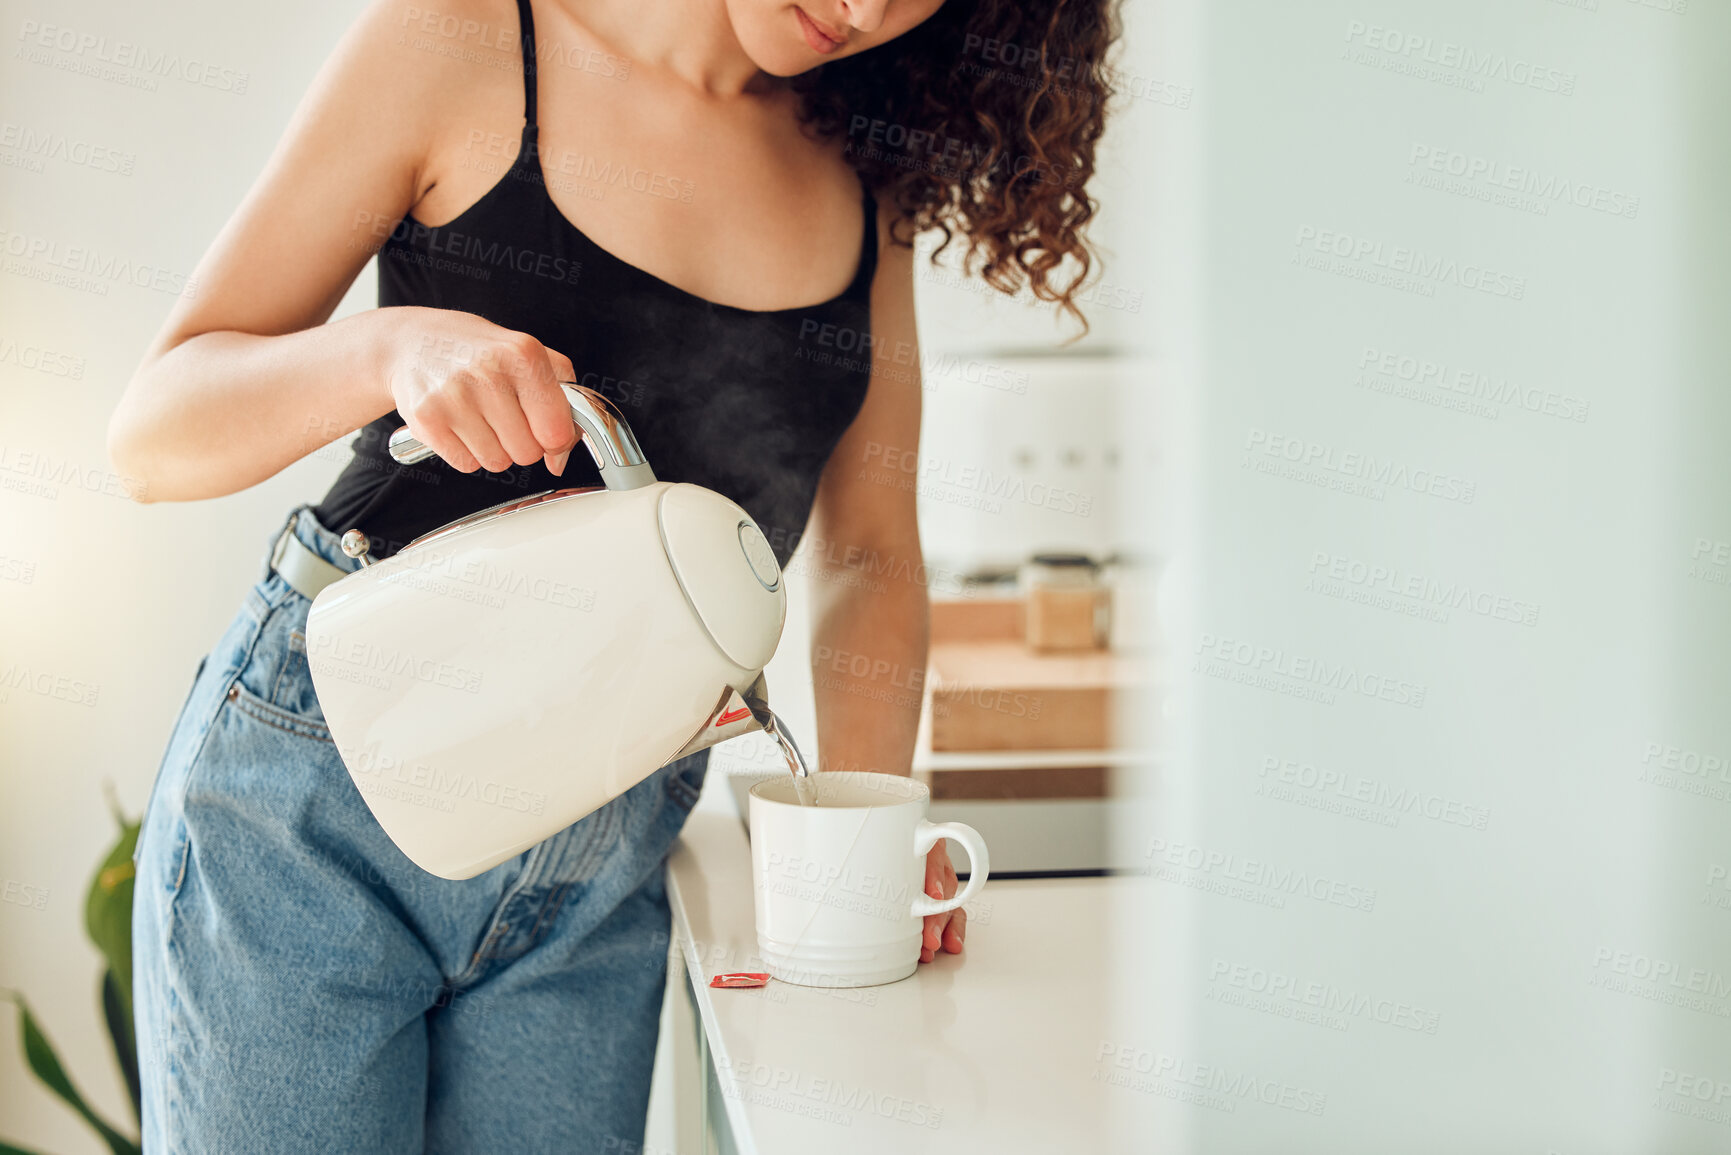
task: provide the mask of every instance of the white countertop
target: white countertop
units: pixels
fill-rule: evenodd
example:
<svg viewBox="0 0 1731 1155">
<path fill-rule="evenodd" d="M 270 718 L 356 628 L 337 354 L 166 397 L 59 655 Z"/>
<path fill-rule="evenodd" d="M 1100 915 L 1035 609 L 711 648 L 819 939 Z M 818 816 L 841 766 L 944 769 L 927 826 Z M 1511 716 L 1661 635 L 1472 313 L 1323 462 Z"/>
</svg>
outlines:
<svg viewBox="0 0 1731 1155">
<path fill-rule="evenodd" d="M 809 989 L 773 980 L 763 989 L 711 989 L 713 974 L 764 969 L 757 957 L 748 841 L 744 826 L 730 805 L 701 807 L 691 815 L 668 866 L 674 933 L 694 980 L 697 1007 L 738 1151 L 760 1155 L 863 1152 L 1115 1152 L 1153 1105 L 1152 1097 L 1108 1080 L 1112 1068 L 1099 1057 L 1112 1039 L 1109 975 L 1112 909 L 1147 883 L 1134 878 L 990 880 L 972 904 L 965 952 L 939 957 L 902 982 L 852 990 Z"/>
</svg>

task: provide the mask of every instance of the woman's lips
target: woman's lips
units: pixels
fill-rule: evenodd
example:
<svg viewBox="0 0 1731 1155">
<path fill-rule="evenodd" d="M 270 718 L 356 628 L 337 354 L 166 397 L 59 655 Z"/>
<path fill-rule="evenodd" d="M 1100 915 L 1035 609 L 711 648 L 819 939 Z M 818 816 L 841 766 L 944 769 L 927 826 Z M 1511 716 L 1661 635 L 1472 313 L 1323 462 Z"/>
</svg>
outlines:
<svg viewBox="0 0 1731 1155">
<path fill-rule="evenodd" d="M 800 8 L 796 4 L 795 9 L 799 19 L 804 37 L 809 47 L 821 54 L 830 54 L 837 50 L 844 42 L 828 35 Z"/>
</svg>

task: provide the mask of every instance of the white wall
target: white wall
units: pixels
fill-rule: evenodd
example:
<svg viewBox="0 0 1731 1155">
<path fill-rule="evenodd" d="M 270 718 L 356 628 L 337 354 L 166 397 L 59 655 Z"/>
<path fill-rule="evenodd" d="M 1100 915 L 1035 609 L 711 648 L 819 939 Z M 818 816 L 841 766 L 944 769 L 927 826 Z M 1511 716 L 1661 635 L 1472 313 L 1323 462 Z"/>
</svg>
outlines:
<svg viewBox="0 0 1731 1155">
<path fill-rule="evenodd" d="M 19 668 L 76 680 L 95 692 L 88 706 L 16 689 L 0 692 L 0 877 L 49 891 L 44 910 L 0 902 L 0 984 L 26 993 L 79 1085 L 110 1119 L 129 1119 L 126 1097 L 108 1054 L 96 1000 L 99 962 L 81 930 L 83 893 L 112 833 L 100 786 L 111 779 L 127 812 L 142 810 L 172 723 L 200 657 L 214 644 L 256 577 L 269 530 L 294 503 L 316 498 L 341 467 L 341 452 L 306 460 L 252 490 L 209 502 L 139 505 L 117 496 L 124 482 L 110 473 L 103 444 L 108 414 L 187 275 L 258 173 L 313 75 L 357 9 L 343 1 L 266 7 L 202 2 L 143 7 L 102 0 L 7 5 L 0 85 L 0 225 L 6 263 L 0 277 L 0 556 L 0 670 Z M 103 1150 L 83 1125 L 27 1075 L 18 1054 L 15 1013 L 0 1008 L 0 1137 L 45 1150 L 69 1153 Z M 130 84 L 88 73 L 122 41 L 179 59 L 181 72 L 199 78 L 194 62 L 214 68 L 215 87 L 137 68 L 116 69 Z M 95 289 L 43 282 L 74 247 L 131 264 L 143 287 L 118 278 Z M 76 378 L 24 367 L 27 349 L 57 353 L 51 364 L 82 367 Z M 370 269 L 338 311 L 342 315 L 374 303 Z M 74 32 L 72 52 L 34 46 L 48 25 Z M 32 170 L 24 134 L 84 163 L 53 157 Z M 18 256 L 19 249 L 52 244 L 50 257 Z M 106 38 L 106 47 L 76 48 L 84 36 Z"/>
<path fill-rule="evenodd" d="M 1159 50 L 1196 88 L 1195 108 L 1151 150 L 1148 230 L 1133 248 L 1158 280 L 1152 349 L 1166 368 L 1179 564 L 1163 604 L 1173 638 L 1162 772 L 1124 837 L 1152 871 L 1125 919 L 1122 1030 L 1108 1041 L 1131 1060 L 1123 1107 L 1151 1149 L 1180 1152 L 1693 1152 L 1724 1149 L 1731 1131 L 1680 1090 L 1731 1088 L 1731 893 L 1722 884 L 1731 832 L 1731 782 L 1694 770 L 1644 779 L 1649 744 L 1724 756 L 1728 576 L 1711 552 L 1731 535 L 1724 457 L 1728 226 L 1718 197 L 1726 172 L 1725 5 L 1667 2 L 1169 0 L 1157 9 Z M 1546 197 L 1498 204 L 1486 183 L 1426 188 L 1426 155 L 1481 157 L 1640 200 L 1630 215 Z M 1412 615 L 1415 600 L 1350 579 L 1319 587 L 1335 557 L 1538 607 L 1531 625 L 1457 606 L 1440 621 Z M 1490 79 L 1475 87 L 1447 64 L 1412 75 L 1423 55 L 1366 48 L 1371 26 L 1552 70 L 1568 93 Z M 1350 255 L 1360 240 L 1519 277 L 1519 299 L 1432 276 L 1377 284 L 1374 251 Z M 1463 412 L 1461 392 L 1378 374 L 1373 348 L 1512 383 L 1524 393 Z M 1348 452 L 1442 473 L 1461 487 L 1439 496 L 1395 482 L 1363 496 L 1341 490 Z M 1422 706 L 1338 688 L 1319 701 L 1301 663 L 1315 660 L 1423 688 Z M 1227 1105 L 1176 1099 L 1243 1081 L 1325 1096 L 1316 1115 L 1227 1094 Z M 1256 996 L 1270 982 L 1370 1009 L 1306 1023 L 1304 998 Z M 1358 887 L 1330 902 L 1270 884 L 1270 868 Z M 1307 765 L 1371 793 L 1356 813 L 1312 783 Z M 1271 437 L 1295 438 L 1311 472 L 1281 476 Z M 1376 1009 L 1406 1003 L 1436 1032 L 1377 1022 Z M 1378 789 L 1416 793 L 1437 815 L 1397 811 Z M 1311 243 L 1324 230 L 1354 238 L 1332 259 Z M 1583 421 L 1546 410 L 1548 396 L 1586 403 Z M 1638 977 L 1656 963 L 1675 969 L 1675 980 Z"/>
</svg>

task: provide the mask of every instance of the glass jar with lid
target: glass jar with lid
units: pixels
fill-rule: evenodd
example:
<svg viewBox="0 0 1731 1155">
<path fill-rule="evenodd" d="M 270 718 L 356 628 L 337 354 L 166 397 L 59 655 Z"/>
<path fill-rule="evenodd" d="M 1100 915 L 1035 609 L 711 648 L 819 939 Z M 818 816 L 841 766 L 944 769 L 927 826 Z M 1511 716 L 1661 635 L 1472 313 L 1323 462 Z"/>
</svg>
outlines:
<svg viewBox="0 0 1731 1155">
<path fill-rule="evenodd" d="M 1030 649 L 1041 652 L 1095 650 L 1106 647 L 1110 621 L 1110 592 L 1100 579 L 1098 563 L 1086 555 L 1071 553 L 1037 553 L 1020 567 L 1019 578 L 1025 605 L 1025 640 Z"/>
</svg>

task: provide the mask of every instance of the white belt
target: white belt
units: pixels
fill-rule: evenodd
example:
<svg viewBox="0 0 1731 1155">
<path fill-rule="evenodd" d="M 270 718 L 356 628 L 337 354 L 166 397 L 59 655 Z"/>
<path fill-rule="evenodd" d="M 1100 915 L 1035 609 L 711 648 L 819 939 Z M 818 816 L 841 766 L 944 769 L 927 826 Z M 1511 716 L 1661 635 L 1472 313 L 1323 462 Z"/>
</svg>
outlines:
<svg viewBox="0 0 1731 1155">
<path fill-rule="evenodd" d="M 283 577 L 291 587 L 309 599 L 315 598 L 319 591 L 345 576 L 347 572 L 316 553 L 299 540 L 294 533 L 294 522 L 292 518 L 278 538 L 272 551 L 270 563 L 272 569 Z"/>
</svg>

